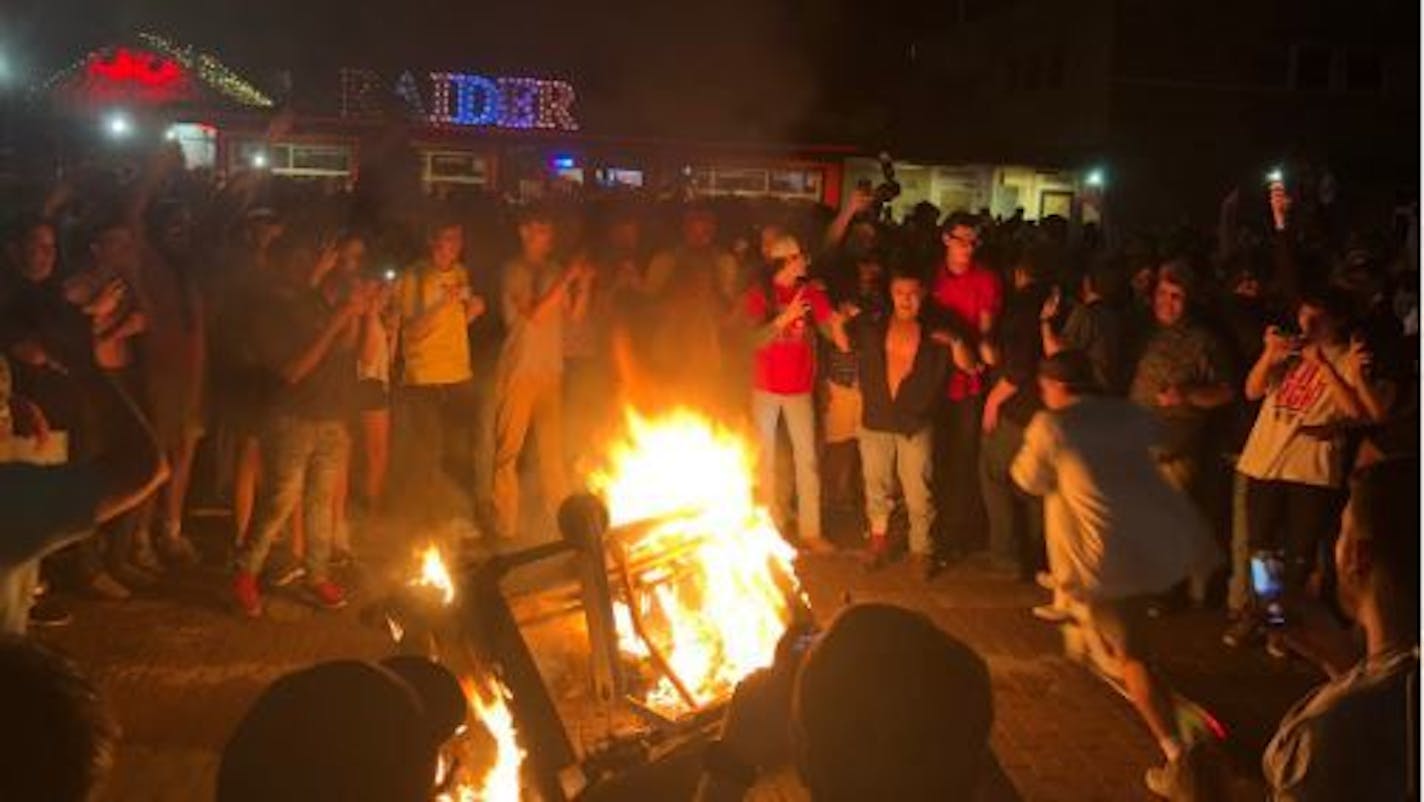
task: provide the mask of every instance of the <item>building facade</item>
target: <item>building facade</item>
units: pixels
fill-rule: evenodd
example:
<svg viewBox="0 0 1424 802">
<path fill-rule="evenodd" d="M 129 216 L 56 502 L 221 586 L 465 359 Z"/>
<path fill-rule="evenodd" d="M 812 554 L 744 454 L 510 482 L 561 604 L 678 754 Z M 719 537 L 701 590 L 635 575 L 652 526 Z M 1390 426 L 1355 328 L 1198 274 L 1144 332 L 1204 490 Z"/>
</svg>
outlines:
<svg viewBox="0 0 1424 802">
<path fill-rule="evenodd" d="M 924 68 L 936 76 L 936 92 L 951 99 L 932 147 L 986 161 L 1060 164 L 1084 171 L 1102 169 L 1112 216 L 1127 224 L 1210 218 L 1222 197 L 1235 186 L 1265 185 L 1261 177 L 1276 165 L 1292 171 L 1330 172 L 1343 187 L 1364 193 L 1409 190 L 1419 169 L 1418 3 L 1398 0 L 1268 0 L 1246 3 L 1202 3 L 1189 0 L 1084 0 L 1072 4 L 1045 0 L 959 1 L 948 12 L 956 18 L 945 34 L 925 46 Z"/>
</svg>

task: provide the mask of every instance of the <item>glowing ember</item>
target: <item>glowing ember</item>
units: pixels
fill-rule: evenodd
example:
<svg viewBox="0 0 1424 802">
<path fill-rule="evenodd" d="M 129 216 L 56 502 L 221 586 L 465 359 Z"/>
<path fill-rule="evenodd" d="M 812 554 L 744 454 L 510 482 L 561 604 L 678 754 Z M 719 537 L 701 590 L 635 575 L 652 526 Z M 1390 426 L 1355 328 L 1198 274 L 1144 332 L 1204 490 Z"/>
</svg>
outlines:
<svg viewBox="0 0 1424 802">
<path fill-rule="evenodd" d="M 431 587 L 436 589 L 440 592 L 443 605 L 448 605 L 453 602 L 455 595 L 455 590 L 453 582 L 438 547 L 432 544 L 426 547 L 421 555 L 420 575 L 409 584 L 418 587 Z"/>
<path fill-rule="evenodd" d="M 591 477 L 591 487 L 605 498 L 613 527 L 644 523 L 626 546 L 636 609 L 648 636 L 698 708 L 727 696 L 744 676 L 770 664 L 791 615 L 790 601 L 801 594 L 791 567 L 796 551 L 779 536 L 767 511 L 755 503 L 753 457 L 744 440 L 692 411 L 682 410 L 652 421 L 629 412 L 627 440 L 610 448 L 610 468 Z M 631 658 L 646 659 L 652 652 L 635 631 L 633 609 L 622 602 L 614 607 L 621 649 Z M 673 717 L 689 712 L 689 705 L 675 684 L 665 675 L 642 701 Z"/>
</svg>

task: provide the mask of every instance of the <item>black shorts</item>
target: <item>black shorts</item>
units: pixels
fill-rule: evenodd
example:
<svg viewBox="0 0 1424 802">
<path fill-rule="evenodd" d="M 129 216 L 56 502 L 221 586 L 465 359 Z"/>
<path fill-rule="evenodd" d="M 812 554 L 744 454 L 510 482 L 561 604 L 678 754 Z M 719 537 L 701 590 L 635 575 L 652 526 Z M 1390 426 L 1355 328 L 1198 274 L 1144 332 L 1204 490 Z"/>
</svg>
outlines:
<svg viewBox="0 0 1424 802">
<path fill-rule="evenodd" d="M 361 412 L 386 410 L 390 409 L 390 396 L 387 384 L 375 379 L 364 379 L 358 382 L 356 394 L 357 402 L 357 407 Z"/>
</svg>

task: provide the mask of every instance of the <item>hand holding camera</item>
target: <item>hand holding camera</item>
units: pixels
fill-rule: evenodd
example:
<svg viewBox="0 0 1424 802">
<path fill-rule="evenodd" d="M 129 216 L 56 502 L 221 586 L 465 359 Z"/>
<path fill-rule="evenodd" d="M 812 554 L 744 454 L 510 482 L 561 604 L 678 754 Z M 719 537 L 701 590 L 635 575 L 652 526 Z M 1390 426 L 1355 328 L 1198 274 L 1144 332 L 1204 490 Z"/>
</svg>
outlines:
<svg viewBox="0 0 1424 802">
<path fill-rule="evenodd" d="M 805 297 L 806 287 L 804 283 L 776 318 L 775 322 L 778 328 L 784 328 L 805 317 L 811 310 L 809 301 Z"/>
<path fill-rule="evenodd" d="M 1263 340 L 1265 357 L 1271 365 L 1278 364 L 1301 351 L 1301 339 L 1297 336 L 1288 333 L 1276 326 L 1268 326 Z"/>
</svg>

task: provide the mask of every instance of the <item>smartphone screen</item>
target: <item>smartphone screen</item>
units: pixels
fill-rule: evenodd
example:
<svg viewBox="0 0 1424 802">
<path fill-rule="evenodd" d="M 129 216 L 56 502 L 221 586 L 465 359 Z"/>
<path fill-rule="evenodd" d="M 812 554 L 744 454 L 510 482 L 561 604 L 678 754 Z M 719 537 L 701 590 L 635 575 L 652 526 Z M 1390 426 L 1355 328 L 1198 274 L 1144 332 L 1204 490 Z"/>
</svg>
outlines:
<svg viewBox="0 0 1424 802">
<path fill-rule="evenodd" d="M 1284 563 L 1280 556 L 1273 552 L 1258 552 L 1252 555 L 1250 565 L 1253 592 L 1260 603 L 1265 615 L 1266 623 L 1271 626 L 1281 626 L 1286 622 L 1282 600 L 1284 593 Z"/>
</svg>

